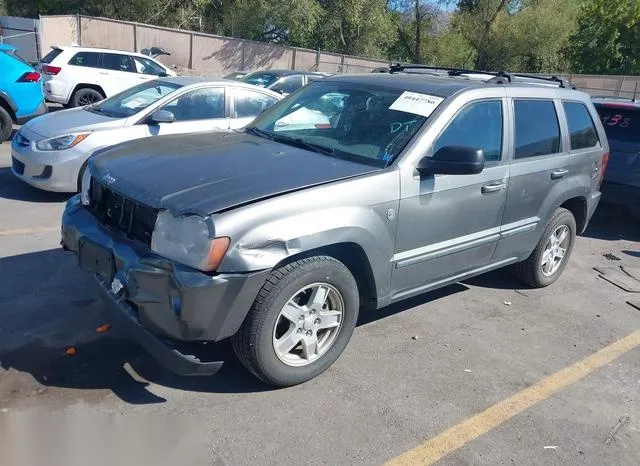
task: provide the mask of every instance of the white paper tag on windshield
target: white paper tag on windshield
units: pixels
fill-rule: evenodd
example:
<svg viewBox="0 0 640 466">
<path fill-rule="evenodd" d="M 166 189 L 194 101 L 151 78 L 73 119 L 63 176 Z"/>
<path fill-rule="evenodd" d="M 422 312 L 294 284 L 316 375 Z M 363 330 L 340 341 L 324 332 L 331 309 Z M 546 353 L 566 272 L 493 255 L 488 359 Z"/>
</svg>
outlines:
<svg viewBox="0 0 640 466">
<path fill-rule="evenodd" d="M 405 91 L 402 95 L 398 97 L 394 103 L 389 108 L 392 110 L 400 111 L 429 117 L 436 108 L 444 99 L 440 97 L 418 93 Z"/>
</svg>

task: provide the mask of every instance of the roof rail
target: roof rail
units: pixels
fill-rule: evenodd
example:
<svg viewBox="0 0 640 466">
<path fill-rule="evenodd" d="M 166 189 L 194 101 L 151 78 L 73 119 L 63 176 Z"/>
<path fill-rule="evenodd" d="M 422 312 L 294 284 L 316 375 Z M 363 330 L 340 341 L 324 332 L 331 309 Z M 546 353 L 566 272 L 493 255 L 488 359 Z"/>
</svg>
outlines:
<svg viewBox="0 0 640 466">
<path fill-rule="evenodd" d="M 557 83 L 558 87 L 565 88 L 576 89 L 575 85 L 565 80 L 555 76 L 545 77 L 514 73 L 509 73 L 505 71 L 490 71 L 434 66 L 415 64 L 405 65 L 399 63 L 388 66 L 388 72 L 392 74 L 402 72 L 406 70 L 420 70 L 443 71 L 447 72 L 449 76 L 460 76 L 466 74 L 485 74 L 495 76 L 484 82 L 496 84 L 505 84 L 514 82 L 514 78 L 518 78 L 543 81 Z M 379 67 L 375 72 L 383 72 Z"/>
</svg>

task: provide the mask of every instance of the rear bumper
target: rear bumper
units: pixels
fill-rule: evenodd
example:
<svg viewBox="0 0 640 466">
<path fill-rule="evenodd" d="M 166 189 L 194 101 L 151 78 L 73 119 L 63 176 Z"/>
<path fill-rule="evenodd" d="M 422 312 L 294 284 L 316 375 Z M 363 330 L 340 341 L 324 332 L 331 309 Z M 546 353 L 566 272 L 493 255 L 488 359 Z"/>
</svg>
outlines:
<svg viewBox="0 0 640 466">
<path fill-rule="evenodd" d="M 614 204 L 630 210 L 635 215 L 640 216 L 640 186 L 634 186 L 632 185 L 607 182 L 606 179 L 601 188 L 603 195 L 603 202 Z"/>
<path fill-rule="evenodd" d="M 184 341 L 218 341 L 235 334 L 246 316 L 269 271 L 245 273 L 209 275 L 156 256 L 144 246 L 123 237 L 117 232 L 103 228 L 91 213 L 79 204 L 79 196 L 74 196 L 67 204 L 62 221 L 62 246 L 76 254 L 80 267 L 94 275 L 99 283 L 102 295 L 110 312 L 118 322 L 127 328 L 132 336 L 169 370 L 185 375 L 208 375 L 218 370 L 222 362 L 206 363 L 180 353 L 165 340 Z"/>
<path fill-rule="evenodd" d="M 28 115 L 22 116 L 16 118 L 16 123 L 21 125 L 36 117 L 48 113 L 48 108 L 44 100 L 39 104 L 39 105 L 34 113 Z"/>
</svg>

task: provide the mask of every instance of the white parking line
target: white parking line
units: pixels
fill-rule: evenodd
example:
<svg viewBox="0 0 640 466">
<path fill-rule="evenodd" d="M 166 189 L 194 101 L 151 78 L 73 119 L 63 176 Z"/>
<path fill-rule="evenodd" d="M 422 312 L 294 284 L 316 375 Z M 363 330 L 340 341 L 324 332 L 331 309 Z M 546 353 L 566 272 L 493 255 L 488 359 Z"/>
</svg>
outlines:
<svg viewBox="0 0 640 466">
<path fill-rule="evenodd" d="M 19 229 L 7 230 L 0 230 L 0 236 L 28 235 L 36 234 L 39 233 L 56 231 L 60 231 L 60 226 L 53 226 L 49 227 L 39 227 Z"/>
</svg>

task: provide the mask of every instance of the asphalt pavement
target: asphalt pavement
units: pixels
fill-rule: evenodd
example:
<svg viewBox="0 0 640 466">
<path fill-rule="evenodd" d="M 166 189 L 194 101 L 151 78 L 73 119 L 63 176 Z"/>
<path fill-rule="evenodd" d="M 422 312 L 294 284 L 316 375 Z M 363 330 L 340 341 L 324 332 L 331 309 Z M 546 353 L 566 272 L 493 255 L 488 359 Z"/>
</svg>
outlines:
<svg viewBox="0 0 640 466">
<path fill-rule="evenodd" d="M 227 343 L 211 345 L 209 352 L 222 353 L 227 363 L 217 375 L 207 378 L 187 378 L 166 373 L 116 326 L 102 334 L 95 330 L 107 322 L 94 282 L 59 245 L 60 216 L 67 196 L 37 191 L 12 177 L 8 142 L 0 146 L 0 464 L 57 464 L 55 458 L 66 464 L 127 464 L 332 464 L 382 464 L 397 457 L 398 464 L 411 464 L 403 454 L 413 451 L 424 465 L 434 461 L 433 448 L 441 453 L 440 464 L 463 465 L 640 465 L 640 353 L 634 332 L 640 329 L 640 310 L 627 303 L 640 303 L 640 294 L 622 289 L 619 275 L 640 272 L 640 223 L 603 205 L 585 235 L 578 239 L 569 265 L 560 280 L 547 289 L 526 289 L 507 270 L 492 273 L 362 316 L 346 352 L 325 374 L 300 386 L 276 390 L 257 381 L 235 361 Z M 610 359 L 597 353 L 614 343 Z M 602 279 L 597 267 L 618 285 Z"/>
</svg>

